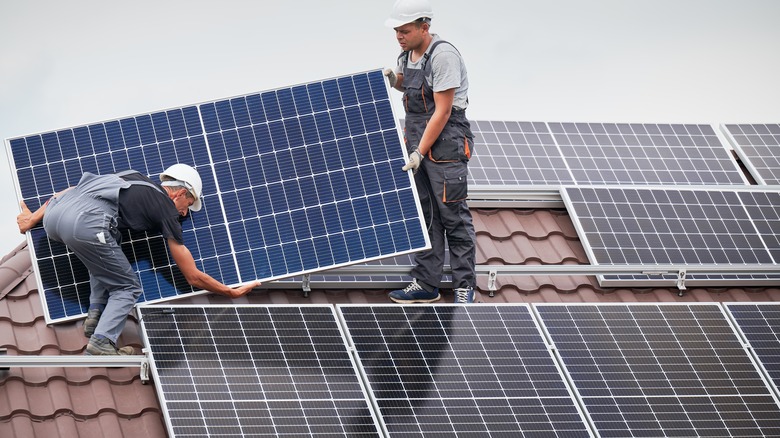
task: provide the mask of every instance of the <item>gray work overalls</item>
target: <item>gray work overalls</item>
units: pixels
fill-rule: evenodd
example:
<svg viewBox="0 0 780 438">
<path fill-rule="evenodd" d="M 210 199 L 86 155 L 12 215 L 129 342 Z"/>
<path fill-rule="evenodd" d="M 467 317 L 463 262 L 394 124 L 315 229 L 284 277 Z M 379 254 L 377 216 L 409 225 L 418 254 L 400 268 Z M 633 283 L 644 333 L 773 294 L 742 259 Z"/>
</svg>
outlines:
<svg viewBox="0 0 780 438">
<path fill-rule="evenodd" d="M 475 246 L 476 238 L 470 211 L 466 203 L 468 192 L 467 184 L 468 162 L 473 150 L 473 136 L 464 109 L 453 108 L 449 118 L 441 133 L 416 172 L 415 179 L 432 246 L 431 250 L 415 253 L 415 266 L 410 273 L 426 290 L 431 291 L 440 284 L 444 265 L 445 239 L 449 247 L 454 288 L 475 287 Z M 407 148 L 410 153 L 417 148 L 427 125 L 435 110 L 433 91 L 424 78 L 431 75 L 429 56 L 438 44 L 449 43 L 440 40 L 433 43 L 424 56 L 420 69 L 408 69 L 408 51 L 403 60 L 403 85 L 405 89 L 403 99 L 406 112 L 405 125 L 405 139 Z"/>
<path fill-rule="evenodd" d="M 115 343 L 123 329 L 128 315 L 142 292 L 140 281 L 120 246 L 121 234 L 117 227 L 119 192 L 133 185 L 142 185 L 151 187 L 165 194 L 160 187 L 145 181 L 126 181 L 120 177 L 136 171 L 127 171 L 116 174 L 100 175 L 85 173 L 76 187 L 51 200 L 46 209 L 43 221 L 44 229 L 50 239 L 64 243 L 88 268 L 90 279 L 90 305 L 105 306 L 94 333 L 104 336 Z"/>
</svg>

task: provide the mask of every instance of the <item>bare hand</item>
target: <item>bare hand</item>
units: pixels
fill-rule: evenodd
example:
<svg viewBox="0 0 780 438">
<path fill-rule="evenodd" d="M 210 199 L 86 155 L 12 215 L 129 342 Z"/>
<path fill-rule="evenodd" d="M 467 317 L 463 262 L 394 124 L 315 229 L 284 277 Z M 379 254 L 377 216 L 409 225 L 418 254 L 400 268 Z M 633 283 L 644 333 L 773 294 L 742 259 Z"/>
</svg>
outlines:
<svg viewBox="0 0 780 438">
<path fill-rule="evenodd" d="M 24 234 L 29 230 L 36 225 L 32 220 L 33 214 L 23 201 L 21 201 L 20 204 L 22 211 L 17 216 L 17 224 L 19 228 L 20 233 Z"/>
<path fill-rule="evenodd" d="M 259 281 L 254 281 L 249 283 L 230 289 L 228 296 L 232 298 L 237 298 L 245 295 L 252 291 L 254 288 L 259 287 L 262 283 Z"/>
</svg>

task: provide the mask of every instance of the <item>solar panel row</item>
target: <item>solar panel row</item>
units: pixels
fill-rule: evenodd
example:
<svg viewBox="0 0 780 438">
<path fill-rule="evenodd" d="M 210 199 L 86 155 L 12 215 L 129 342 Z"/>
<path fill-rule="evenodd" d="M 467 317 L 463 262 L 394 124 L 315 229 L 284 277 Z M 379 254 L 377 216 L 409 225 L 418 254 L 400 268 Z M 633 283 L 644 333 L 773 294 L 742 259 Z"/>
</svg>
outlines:
<svg viewBox="0 0 780 438">
<path fill-rule="evenodd" d="M 12 139 L 8 142 L 21 198 L 34 210 L 56 192 L 77 183 L 84 172 L 103 174 L 133 169 L 155 178 L 167 167 L 179 162 L 195 166 L 203 179 L 203 209 L 184 224 L 184 238 L 200 269 L 225 284 L 236 284 L 256 279 L 270 280 L 412 252 L 427 247 L 427 237 L 410 175 L 400 170 L 406 157 L 384 78 L 379 70 L 106 122 Z M 84 316 L 89 302 L 88 272 L 66 248 L 49 241 L 41 227 L 31 232 L 31 242 L 48 322 Z M 141 278 L 145 290 L 141 302 L 170 298 L 193 292 L 170 260 L 161 237 L 125 233 L 123 249 Z"/>
<path fill-rule="evenodd" d="M 333 434 L 353 436 L 536 436 L 540 437 L 713 436 L 771 437 L 780 434 L 780 404 L 737 334 L 725 308 L 716 304 L 536 305 L 411 306 L 379 305 L 297 306 L 140 306 L 141 322 L 171 436 L 209 433 L 213 436 L 292 433 L 305 436 Z M 777 306 L 727 306 L 752 343 L 766 347 L 757 355 L 768 370 L 776 363 Z"/>
<path fill-rule="evenodd" d="M 776 185 L 780 184 L 780 124 L 728 124 L 721 127 L 727 136 L 744 163 L 759 184 L 765 184 Z"/>
</svg>

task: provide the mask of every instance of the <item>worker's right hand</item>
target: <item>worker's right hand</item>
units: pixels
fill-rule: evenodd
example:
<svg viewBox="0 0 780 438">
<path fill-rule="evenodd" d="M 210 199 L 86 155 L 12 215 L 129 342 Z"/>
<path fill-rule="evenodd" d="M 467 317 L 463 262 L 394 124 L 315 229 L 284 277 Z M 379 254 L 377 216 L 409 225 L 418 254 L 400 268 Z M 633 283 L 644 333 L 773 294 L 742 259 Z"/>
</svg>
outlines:
<svg viewBox="0 0 780 438">
<path fill-rule="evenodd" d="M 384 69 L 383 73 L 388 79 L 389 83 L 391 87 L 395 87 L 395 85 L 397 81 L 397 77 L 394 71 L 390 68 L 385 68 L 387 69 Z"/>
<path fill-rule="evenodd" d="M 32 221 L 33 214 L 23 201 L 20 202 L 21 212 L 17 216 L 17 224 L 19 228 L 19 232 L 23 234 L 29 230 L 35 225 Z"/>
<path fill-rule="evenodd" d="M 416 174 L 421 162 L 422 162 L 423 158 L 422 154 L 419 151 L 419 149 L 415 149 L 412 153 L 409 154 L 409 159 L 406 165 L 403 166 L 402 170 L 407 171 L 411 168 L 413 170 L 413 174 Z"/>
</svg>

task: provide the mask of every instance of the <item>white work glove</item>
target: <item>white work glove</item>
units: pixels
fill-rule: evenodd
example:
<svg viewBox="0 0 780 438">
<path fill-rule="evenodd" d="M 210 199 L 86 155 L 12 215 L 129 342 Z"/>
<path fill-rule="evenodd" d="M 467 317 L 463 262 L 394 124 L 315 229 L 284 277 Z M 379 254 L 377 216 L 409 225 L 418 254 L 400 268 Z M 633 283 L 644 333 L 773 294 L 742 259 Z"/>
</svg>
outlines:
<svg viewBox="0 0 780 438">
<path fill-rule="evenodd" d="M 383 73 L 388 79 L 389 83 L 391 87 L 395 87 L 395 85 L 397 81 L 397 77 L 394 71 L 390 68 L 385 68 L 387 69 L 384 69 Z"/>
<path fill-rule="evenodd" d="M 409 154 L 409 160 L 406 165 L 403 166 L 402 170 L 407 171 L 411 169 L 413 170 L 413 174 L 416 174 L 419 167 L 423 159 L 422 155 L 419 151 L 419 149 L 415 149 L 412 153 Z"/>
</svg>

